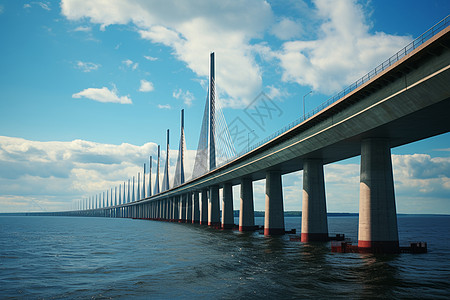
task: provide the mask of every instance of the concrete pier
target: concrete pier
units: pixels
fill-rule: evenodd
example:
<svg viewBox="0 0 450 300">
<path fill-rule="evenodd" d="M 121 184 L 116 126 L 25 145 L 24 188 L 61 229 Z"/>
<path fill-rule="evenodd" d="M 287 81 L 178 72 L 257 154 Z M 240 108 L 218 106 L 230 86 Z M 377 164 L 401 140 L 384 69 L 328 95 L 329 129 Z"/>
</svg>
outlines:
<svg viewBox="0 0 450 300">
<path fill-rule="evenodd" d="M 180 197 L 181 207 L 181 211 L 180 222 L 185 223 L 186 221 L 187 208 L 186 204 L 186 196 L 185 194 L 181 194 Z"/>
<path fill-rule="evenodd" d="M 173 221 L 175 222 L 179 222 L 179 201 L 177 196 L 173 196 L 175 197 L 172 197 L 173 207 Z"/>
<path fill-rule="evenodd" d="M 399 252 L 399 246 L 397 220 L 391 157 L 389 143 L 389 139 L 375 138 L 363 140 L 361 144 L 361 162 L 360 185 L 359 226 L 358 247 L 361 252 L 370 252 L 395 253 Z"/>
<path fill-rule="evenodd" d="M 323 163 L 321 159 L 305 159 L 303 165 L 303 188 L 302 211 L 301 242 L 320 241 L 328 241 L 328 231 L 326 206 L 325 187 L 324 180 Z"/>
<path fill-rule="evenodd" d="M 192 219 L 192 223 L 194 223 L 198 224 L 200 222 L 200 218 L 199 199 L 199 193 L 198 191 L 194 191 L 193 194 L 193 206 Z"/>
<path fill-rule="evenodd" d="M 208 223 L 208 193 L 207 189 L 202 189 L 201 192 L 201 196 L 200 215 L 200 224 L 203 225 L 207 225 Z"/>
<path fill-rule="evenodd" d="M 219 187 L 216 185 L 214 185 L 210 187 L 210 195 L 208 203 L 208 225 L 211 226 L 219 226 L 221 225 L 220 221 L 219 192 Z"/>
<path fill-rule="evenodd" d="M 223 185 L 222 206 L 222 228 L 225 229 L 232 229 L 234 226 L 233 204 L 232 184 L 230 183 L 226 183 Z"/>
<path fill-rule="evenodd" d="M 187 193 L 186 194 L 186 205 L 187 209 L 186 216 L 186 222 L 188 223 L 192 223 L 192 207 L 193 209 L 192 202 L 192 194 L 193 193 L 189 192 Z"/>
<path fill-rule="evenodd" d="M 240 202 L 240 206 L 239 227 L 239 231 L 250 231 L 255 229 L 254 216 L 254 211 L 253 190 L 253 186 L 251 178 L 241 178 Z"/>
<path fill-rule="evenodd" d="M 282 185 L 281 172 L 277 171 L 266 171 L 266 182 L 265 205 L 265 214 L 264 231 L 264 235 L 281 235 L 285 234 L 284 211 Z"/>
</svg>

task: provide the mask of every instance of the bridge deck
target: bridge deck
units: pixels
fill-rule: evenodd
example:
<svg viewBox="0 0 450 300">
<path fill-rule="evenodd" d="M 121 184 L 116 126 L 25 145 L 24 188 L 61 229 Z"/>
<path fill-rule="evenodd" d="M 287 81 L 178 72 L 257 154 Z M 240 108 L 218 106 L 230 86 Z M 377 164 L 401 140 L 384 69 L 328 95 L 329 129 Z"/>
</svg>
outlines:
<svg viewBox="0 0 450 300">
<path fill-rule="evenodd" d="M 395 147 L 450 131 L 450 122 L 447 115 L 450 110 L 450 49 L 450 26 L 441 32 L 391 66 L 333 104 L 296 126 L 246 154 L 204 175 L 175 188 L 139 202 L 163 198 L 191 190 L 195 190 L 226 182 L 239 185 L 241 177 L 248 177 L 257 180 L 265 178 L 267 170 L 278 170 L 285 174 L 303 169 L 303 158 L 321 158 L 326 164 L 360 155 L 361 149 L 361 140 L 370 137 L 379 137 L 390 138 L 390 147 Z"/>
</svg>

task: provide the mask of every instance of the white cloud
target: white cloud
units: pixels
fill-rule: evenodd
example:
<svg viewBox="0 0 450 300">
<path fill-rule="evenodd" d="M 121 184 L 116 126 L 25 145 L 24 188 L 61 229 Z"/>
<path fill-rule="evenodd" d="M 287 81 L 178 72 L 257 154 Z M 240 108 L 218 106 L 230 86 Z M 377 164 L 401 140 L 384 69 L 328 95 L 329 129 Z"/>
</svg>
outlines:
<svg viewBox="0 0 450 300">
<path fill-rule="evenodd" d="M 139 146 L 124 143 L 119 145 L 105 144 L 81 140 L 66 142 L 48 142 L 32 141 L 20 138 L 0 136 L 0 211 L 32 211 L 69 209 L 70 203 L 99 193 L 121 184 L 141 172 L 143 163 L 147 163 L 149 156 L 153 156 L 153 169 L 152 182 L 155 183 L 155 172 L 157 149 L 157 144 L 149 143 Z M 449 213 L 448 198 L 450 191 L 449 167 L 450 157 L 432 157 L 422 154 L 412 155 L 392 155 L 397 207 L 398 213 Z M 328 212 L 358 212 L 359 194 L 359 163 L 334 163 L 324 167 Z M 302 171 L 283 176 L 283 197 L 286 210 L 301 209 Z M 188 150 L 185 154 L 185 162 L 186 178 L 190 178 L 196 154 L 196 150 Z M 170 149 L 170 179 L 172 184 L 177 159 L 178 151 Z M 265 183 L 264 180 L 254 183 L 255 194 L 263 196 Z M 254 203 L 256 209 L 263 210 L 263 200 Z M 161 155 L 162 170 L 165 165 L 165 150 Z M 177 141 L 171 144 L 178 146 Z"/>
<path fill-rule="evenodd" d="M 272 85 L 268 86 L 267 85 L 268 92 L 266 93 L 268 97 L 272 99 L 279 100 L 289 96 L 288 92 L 276 87 Z"/>
<path fill-rule="evenodd" d="M 146 80 L 141 80 L 140 82 L 140 86 L 139 91 L 142 92 L 149 92 L 154 90 L 154 88 L 153 83 Z"/>
<path fill-rule="evenodd" d="M 101 65 L 100 64 L 96 64 L 91 62 L 85 62 L 79 61 L 76 63 L 76 67 L 84 72 L 89 72 L 97 70 Z"/>
<path fill-rule="evenodd" d="M 132 65 L 133 63 L 133 61 L 129 59 L 122 61 L 122 63 L 128 66 L 128 67 Z"/>
<path fill-rule="evenodd" d="M 142 163 L 148 163 L 150 154 L 153 158 L 153 165 L 156 166 L 157 144 L 149 143 L 139 146 L 124 143 L 119 145 L 104 144 L 81 140 L 76 140 L 69 142 L 42 142 L 10 137 L 0 136 L 0 212 L 27 211 L 50 211 L 70 209 L 73 202 L 114 188 L 141 172 L 142 180 Z M 186 178 L 190 178 L 192 168 L 195 157 L 195 151 L 188 150 L 185 154 L 185 166 Z M 170 177 L 172 182 L 175 171 L 178 151 L 170 150 Z M 165 167 L 165 150 L 161 154 L 161 165 Z M 155 167 L 152 171 L 152 182 L 155 183 Z"/>
<path fill-rule="evenodd" d="M 0 5 L 0 13 L 1 15 L 4 11 L 4 6 L 2 5 Z"/>
<path fill-rule="evenodd" d="M 297 22 L 291 20 L 287 18 L 282 18 L 280 22 L 275 24 L 271 29 L 271 33 L 275 35 L 278 38 L 282 40 L 288 40 L 294 38 L 298 38 L 302 36 L 303 32 L 303 30 L 301 24 Z"/>
<path fill-rule="evenodd" d="M 85 26 L 79 26 L 75 28 L 74 31 L 79 32 L 90 32 L 92 30 L 91 27 Z"/>
<path fill-rule="evenodd" d="M 209 73 L 209 53 L 215 51 L 216 55 L 216 81 L 218 88 L 218 98 L 222 99 L 223 105 L 240 108 L 248 104 L 261 91 L 263 70 L 254 57 L 256 53 L 262 54 L 263 58 L 279 63 L 282 69 L 282 80 L 310 86 L 316 91 L 324 93 L 336 92 L 354 81 L 405 45 L 412 38 L 408 37 L 390 35 L 380 32 L 370 33 L 368 16 L 361 5 L 354 0 L 333 1 L 329 0 L 315 0 L 315 9 L 309 9 L 305 3 L 300 2 L 302 22 L 316 39 L 293 40 L 306 32 L 298 20 L 281 16 L 278 22 L 274 24 L 274 16 L 270 4 L 262 0 L 238 1 L 201 1 L 182 5 L 176 0 L 166 1 L 164 7 L 155 0 L 112 1 L 106 10 L 100 2 L 76 0 L 63 0 L 61 6 L 63 15 L 70 20 L 88 19 L 93 23 L 100 24 L 102 29 L 112 24 L 133 24 L 142 37 L 154 43 L 159 43 L 171 48 L 175 57 L 184 62 L 198 77 L 207 77 Z M 281 49 L 271 49 L 267 46 L 256 45 L 267 29 L 282 40 L 292 40 L 283 44 Z M 137 69 L 135 64 L 128 65 Z"/>
<path fill-rule="evenodd" d="M 141 170 L 141 165 L 148 160 L 148 156 L 156 154 L 157 145 L 153 143 L 148 143 L 141 146 L 137 146 L 124 143 L 120 145 L 103 144 L 80 140 L 75 140 L 71 142 L 45 142 L 31 141 L 19 138 L 5 137 L 0 137 L 0 211 L 7 211 L 6 206 L 10 206 L 10 210 L 24 211 L 23 207 L 30 207 L 34 210 L 41 210 L 36 204 L 47 210 L 60 209 L 67 209 L 67 203 L 75 199 L 91 195 L 118 185 Z"/>
<path fill-rule="evenodd" d="M 273 17 L 270 6 L 266 1 L 252 0 L 244 2 L 236 1 L 200 1 L 184 5 L 177 1 L 165 1 L 163 6 L 157 1 L 148 1 L 138 0 L 119 2 L 110 2 L 107 11 L 101 3 L 76 0 L 64 0 L 61 5 L 63 14 L 70 20 L 89 18 L 92 23 L 100 24 L 102 29 L 112 24 L 125 24 L 132 23 L 136 25 L 142 38 L 171 47 L 174 51 L 174 55 L 183 62 L 200 77 L 205 77 L 209 75 L 209 55 L 211 51 L 216 51 L 216 80 L 229 104 L 235 107 L 242 107 L 249 103 L 261 90 L 262 80 L 260 67 L 255 61 L 250 45 L 250 40 L 261 37 L 264 31 L 272 21 Z"/>
<path fill-rule="evenodd" d="M 155 61 L 159 59 L 156 57 L 148 56 L 144 56 L 144 58 L 150 61 Z"/>
<path fill-rule="evenodd" d="M 173 91 L 173 96 L 174 98 L 183 100 L 183 103 L 189 107 L 192 105 L 192 102 L 195 98 L 193 94 L 189 91 L 188 90 L 184 92 L 183 93 L 182 89 L 178 89 Z"/>
<path fill-rule="evenodd" d="M 158 108 L 161 109 L 171 109 L 171 108 L 170 104 L 166 104 L 162 105 L 163 104 L 158 104 Z"/>
<path fill-rule="evenodd" d="M 23 8 L 31 8 L 33 4 L 34 5 L 37 5 L 43 9 L 49 11 L 51 10 L 51 3 L 48 1 L 44 1 L 46 2 L 32 2 L 29 4 L 24 4 Z"/>
<path fill-rule="evenodd" d="M 134 63 L 132 60 L 128 59 L 126 60 L 121 62 L 127 66 L 132 68 L 132 70 L 136 70 L 138 66 L 138 63 Z"/>
<path fill-rule="evenodd" d="M 72 95 L 72 98 L 87 98 L 96 101 L 104 103 L 109 103 L 132 104 L 132 102 L 129 96 L 117 96 L 117 89 L 114 87 L 112 91 L 105 87 L 102 88 L 89 88 L 82 91 L 78 93 Z"/>
<path fill-rule="evenodd" d="M 322 21 L 318 35 L 319 39 L 306 41 L 302 40 L 287 42 L 283 44 L 283 49 L 276 54 L 283 69 L 282 80 L 289 82 L 295 82 L 301 85 L 309 85 L 316 91 L 327 93 L 337 92 L 345 86 L 353 82 L 400 49 L 410 41 L 411 37 L 396 36 L 378 32 L 374 34 L 369 33 L 369 29 L 362 7 L 351 0 L 346 1 L 316 0 L 315 4 L 317 8 L 317 15 Z"/>
</svg>

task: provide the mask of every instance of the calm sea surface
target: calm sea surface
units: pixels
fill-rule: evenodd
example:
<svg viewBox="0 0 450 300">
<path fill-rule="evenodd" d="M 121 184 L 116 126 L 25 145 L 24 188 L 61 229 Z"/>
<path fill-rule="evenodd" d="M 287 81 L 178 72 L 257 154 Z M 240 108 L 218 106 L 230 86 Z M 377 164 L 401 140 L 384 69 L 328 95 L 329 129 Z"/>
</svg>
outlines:
<svg viewBox="0 0 450 300">
<path fill-rule="evenodd" d="M 372 298 L 409 298 L 450 299 L 450 216 L 398 216 L 400 244 L 407 245 L 411 241 L 428 241 L 429 254 L 374 255 L 330 253 L 330 243 L 305 244 L 291 240 L 289 235 L 281 237 L 265 237 L 256 232 L 243 234 L 235 231 L 221 231 L 201 226 L 141 220 L 73 217 L 31 217 L 1 216 L 0 221 L 0 298 L 40 299 L 70 299 L 147 298 L 234 299 L 252 299 L 347 298 L 353 299 Z M 329 233 L 344 233 L 355 241 L 357 237 L 358 217 L 329 217 Z M 300 229 L 300 218 L 290 217 L 286 219 L 286 229 Z M 263 224 L 263 218 L 255 218 L 258 224 Z"/>
</svg>

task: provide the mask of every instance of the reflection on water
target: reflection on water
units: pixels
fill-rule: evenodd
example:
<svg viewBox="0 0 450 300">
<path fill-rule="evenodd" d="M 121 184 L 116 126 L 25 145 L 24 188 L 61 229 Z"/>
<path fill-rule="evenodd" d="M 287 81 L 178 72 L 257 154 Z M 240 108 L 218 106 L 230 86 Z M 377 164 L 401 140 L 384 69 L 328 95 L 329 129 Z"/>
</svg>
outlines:
<svg viewBox="0 0 450 300">
<path fill-rule="evenodd" d="M 266 237 L 256 232 L 247 233 L 225 230 L 217 230 L 203 226 L 138 220 L 90 218 L 34 217 L 0 217 L 0 294 L 6 298 L 118 298 L 207 298 L 240 299 L 281 298 L 285 299 L 345 297 L 350 298 L 446 298 L 450 292 L 448 284 L 450 249 L 448 242 L 450 217 L 414 218 L 399 218 L 399 235 L 406 241 L 417 239 L 427 240 L 431 252 L 421 255 L 381 255 L 341 253 L 330 253 L 330 243 L 303 243 L 290 240 L 289 236 Z M 343 217 L 329 219 L 330 232 L 350 234 L 356 237 L 357 217 Z M 300 218 L 286 218 L 286 229 L 296 228 L 300 230 Z M 431 232 L 427 236 L 421 235 L 425 232 Z"/>
</svg>

